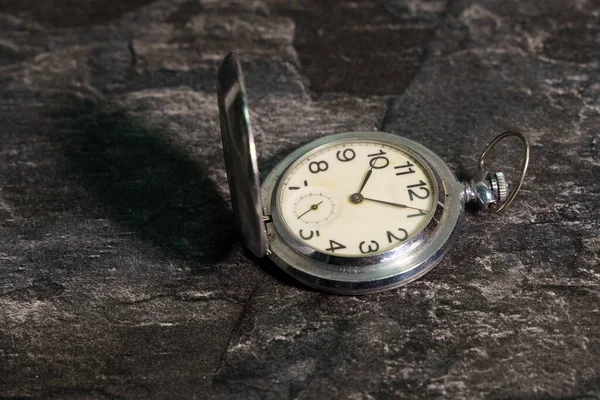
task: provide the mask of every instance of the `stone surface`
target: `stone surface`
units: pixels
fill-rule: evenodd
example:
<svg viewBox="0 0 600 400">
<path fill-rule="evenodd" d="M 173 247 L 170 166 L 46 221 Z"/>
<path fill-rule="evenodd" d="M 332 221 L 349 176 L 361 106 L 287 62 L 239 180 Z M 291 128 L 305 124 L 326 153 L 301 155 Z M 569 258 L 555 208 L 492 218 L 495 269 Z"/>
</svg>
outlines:
<svg viewBox="0 0 600 400">
<path fill-rule="evenodd" d="M 596 1 L 437 0 L 339 1 L 134 1 L 130 2 L 5 0 L 0 5 L 0 385 L 0 398 L 104 399 L 121 398 L 303 399 L 318 398 L 596 399 L 600 397 L 600 135 L 600 3 Z M 440 266 L 420 280 L 400 289 L 364 297 L 344 297 L 315 292 L 290 280 L 268 261 L 249 258 L 235 235 L 220 144 L 214 77 L 220 59 L 228 50 L 236 50 L 244 62 L 263 178 L 273 165 L 301 143 L 337 131 L 382 129 L 420 141 L 442 156 L 463 177 L 467 177 L 488 140 L 507 128 L 528 132 L 533 146 L 530 172 L 522 193 L 506 215 L 468 214 L 457 247 Z M 493 161 L 514 178 L 521 155 L 506 144 Z"/>
</svg>

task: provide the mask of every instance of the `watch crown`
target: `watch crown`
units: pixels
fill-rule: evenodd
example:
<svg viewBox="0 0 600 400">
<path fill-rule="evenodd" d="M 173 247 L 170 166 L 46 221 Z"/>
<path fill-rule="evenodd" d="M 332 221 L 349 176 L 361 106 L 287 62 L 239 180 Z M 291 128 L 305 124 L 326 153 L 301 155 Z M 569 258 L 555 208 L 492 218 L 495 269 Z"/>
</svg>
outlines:
<svg viewBox="0 0 600 400">
<path fill-rule="evenodd" d="M 508 187 L 504 174 L 501 172 L 490 173 L 481 170 L 475 174 L 473 181 L 465 184 L 464 194 L 466 202 L 477 202 L 479 209 L 486 209 L 493 206 L 498 207 L 508 199 L 509 192 Z"/>
<path fill-rule="evenodd" d="M 490 174 L 490 183 L 493 193 L 497 200 L 497 203 L 501 203 L 505 201 L 508 197 L 508 186 L 503 172 L 498 172 Z"/>
</svg>

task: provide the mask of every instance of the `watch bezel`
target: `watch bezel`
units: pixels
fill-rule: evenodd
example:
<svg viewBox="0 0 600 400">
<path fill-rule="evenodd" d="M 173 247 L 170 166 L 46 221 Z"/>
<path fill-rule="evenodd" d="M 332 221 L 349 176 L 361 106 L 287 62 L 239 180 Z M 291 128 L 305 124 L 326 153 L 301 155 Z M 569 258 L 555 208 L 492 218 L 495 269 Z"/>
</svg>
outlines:
<svg viewBox="0 0 600 400">
<path fill-rule="evenodd" d="M 262 195 L 265 214 L 271 216 L 271 222 L 267 224 L 268 255 L 284 270 L 307 285 L 331 292 L 346 294 L 368 293 L 387 289 L 405 284 L 419 277 L 435 266 L 446 252 L 455 238 L 463 206 L 459 184 L 452 172 L 440 158 L 424 146 L 403 137 L 381 132 L 349 132 L 328 136 L 315 140 L 299 148 L 284 159 L 272 170 L 262 187 Z M 399 148 L 420 163 L 435 184 L 433 188 L 436 209 L 421 232 L 399 246 L 384 252 L 362 257 L 338 256 L 320 252 L 299 241 L 287 228 L 278 205 L 278 194 L 284 174 L 304 157 L 336 142 L 342 143 L 357 140 L 368 140 Z"/>
<path fill-rule="evenodd" d="M 389 250 L 362 256 L 338 255 L 322 252 L 301 241 L 294 235 L 290 231 L 284 220 L 279 204 L 280 190 L 287 172 L 294 169 L 305 159 L 319 153 L 332 144 L 339 145 L 355 142 L 357 138 L 347 138 L 321 144 L 307 151 L 287 167 L 275 185 L 271 198 L 271 214 L 274 225 L 284 241 L 301 253 L 312 259 L 334 265 L 345 266 L 363 266 L 381 262 L 401 256 L 412 248 L 418 246 L 430 236 L 437 224 L 437 219 L 435 215 L 439 213 L 439 209 L 444 207 L 445 199 L 440 178 L 427 162 L 414 151 L 405 147 L 400 149 L 416 161 L 425 171 L 431 182 L 436 182 L 432 189 L 435 209 L 427 215 L 427 219 L 422 229 L 414 236 Z M 390 142 L 369 138 L 369 143 L 375 143 L 389 146 Z"/>
</svg>

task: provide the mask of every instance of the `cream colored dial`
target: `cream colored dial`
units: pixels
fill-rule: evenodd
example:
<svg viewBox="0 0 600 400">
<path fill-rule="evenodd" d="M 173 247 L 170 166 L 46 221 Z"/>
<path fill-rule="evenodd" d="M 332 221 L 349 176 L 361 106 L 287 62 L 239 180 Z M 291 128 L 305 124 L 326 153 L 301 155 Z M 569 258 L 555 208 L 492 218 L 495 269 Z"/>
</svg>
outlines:
<svg viewBox="0 0 600 400">
<path fill-rule="evenodd" d="M 356 140 L 333 143 L 320 148 L 294 163 L 283 176 L 278 195 L 278 206 L 285 225 L 296 239 L 319 252 L 344 257 L 361 257 L 377 254 L 391 250 L 418 234 L 432 218 L 436 202 L 434 184 L 430 175 L 421 163 L 401 148 L 374 141 Z"/>
</svg>

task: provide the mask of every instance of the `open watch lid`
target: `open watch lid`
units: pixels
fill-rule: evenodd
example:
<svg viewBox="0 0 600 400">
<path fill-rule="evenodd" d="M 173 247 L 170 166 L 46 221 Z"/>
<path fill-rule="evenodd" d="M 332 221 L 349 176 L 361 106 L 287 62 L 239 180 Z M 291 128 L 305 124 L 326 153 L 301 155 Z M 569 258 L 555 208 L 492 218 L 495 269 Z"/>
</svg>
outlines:
<svg viewBox="0 0 600 400">
<path fill-rule="evenodd" d="M 266 236 L 263 215 L 256 151 L 249 116 L 249 111 L 246 99 L 246 90 L 241 66 L 237 58 L 233 53 L 229 53 L 224 59 L 218 72 L 218 100 L 222 140 L 232 205 L 237 228 L 247 248 L 257 257 L 263 257 L 266 253 Z"/>
</svg>

